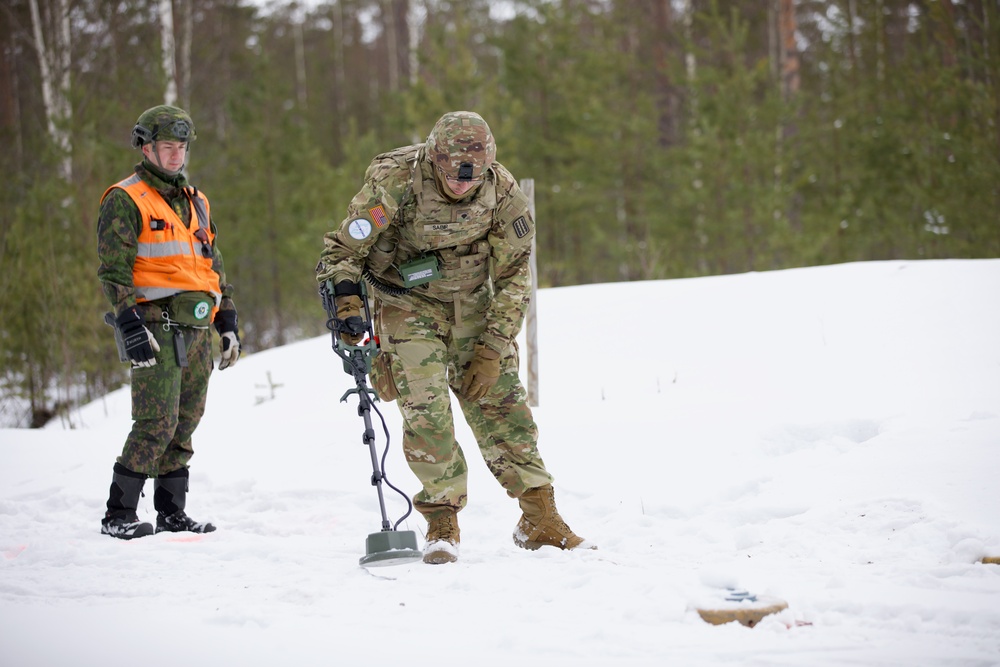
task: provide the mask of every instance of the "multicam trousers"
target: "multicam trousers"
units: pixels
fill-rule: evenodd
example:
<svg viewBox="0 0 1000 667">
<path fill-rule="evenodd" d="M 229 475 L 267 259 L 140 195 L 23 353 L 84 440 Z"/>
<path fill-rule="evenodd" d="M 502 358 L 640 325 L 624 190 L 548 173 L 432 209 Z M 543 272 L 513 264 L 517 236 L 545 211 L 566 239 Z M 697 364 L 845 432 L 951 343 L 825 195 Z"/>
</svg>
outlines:
<svg viewBox="0 0 1000 667">
<path fill-rule="evenodd" d="M 500 378 L 490 392 L 478 402 L 469 401 L 459 392 L 465 370 L 473 356 L 474 345 L 485 327 L 485 303 L 471 311 L 456 325 L 453 310 L 432 308 L 420 312 L 382 302 L 378 306 L 377 324 L 382 350 L 390 355 L 392 376 L 400 395 L 397 402 L 403 418 L 403 449 L 410 468 L 424 487 L 414 498 L 415 507 L 426 514 L 437 507 L 463 508 L 467 501 L 468 468 L 463 450 L 456 440 L 449 388 L 454 392 L 489 470 L 511 497 L 518 497 L 528 489 L 551 484 L 553 477 L 547 472 L 537 449 L 537 428 L 527 401 L 526 392 L 518 376 L 518 349 L 514 342 L 503 352 Z"/>
<path fill-rule="evenodd" d="M 131 374 L 132 417 L 134 422 L 121 454 L 117 461 L 130 470 L 153 477 L 185 468 L 193 455 L 192 436 L 204 413 L 209 379 L 214 366 L 211 345 L 211 330 L 182 327 L 172 327 L 166 332 L 161 322 L 147 322 L 147 326 L 153 333 L 160 347 L 156 365 L 148 368 L 132 367 Z M 174 335 L 176 331 L 182 332 L 186 345 L 188 366 L 181 368 L 176 361 Z"/>
</svg>

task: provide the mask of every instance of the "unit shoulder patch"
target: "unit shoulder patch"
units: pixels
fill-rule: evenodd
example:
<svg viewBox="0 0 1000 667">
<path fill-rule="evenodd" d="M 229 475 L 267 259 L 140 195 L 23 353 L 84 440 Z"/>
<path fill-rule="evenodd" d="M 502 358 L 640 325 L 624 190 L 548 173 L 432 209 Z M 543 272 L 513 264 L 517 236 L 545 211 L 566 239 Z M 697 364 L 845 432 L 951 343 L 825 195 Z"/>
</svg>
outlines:
<svg viewBox="0 0 1000 667">
<path fill-rule="evenodd" d="M 531 228 L 524 216 L 520 216 L 511 223 L 512 230 L 517 238 L 522 238 L 530 234 Z"/>
<path fill-rule="evenodd" d="M 372 233 L 372 222 L 365 218 L 355 218 L 348 223 L 348 232 L 351 238 L 360 241 L 365 239 Z"/>
<path fill-rule="evenodd" d="M 529 243 L 534 235 L 534 226 L 530 216 L 520 215 L 506 224 L 504 228 L 508 244 L 513 247 L 519 248 Z"/>
</svg>

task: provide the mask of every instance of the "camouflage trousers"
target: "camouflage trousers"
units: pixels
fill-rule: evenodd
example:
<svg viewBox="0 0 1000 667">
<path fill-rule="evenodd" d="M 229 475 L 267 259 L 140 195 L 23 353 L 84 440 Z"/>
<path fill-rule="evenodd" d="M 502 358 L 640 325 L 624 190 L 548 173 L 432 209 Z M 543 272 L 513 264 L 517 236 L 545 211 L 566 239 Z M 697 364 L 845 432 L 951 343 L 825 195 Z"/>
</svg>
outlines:
<svg viewBox="0 0 1000 667">
<path fill-rule="evenodd" d="M 467 503 L 468 468 L 464 452 L 456 440 L 449 388 L 454 392 L 489 470 L 511 497 L 518 497 L 528 489 L 546 485 L 552 482 L 537 449 L 537 427 L 527 402 L 526 392 L 518 376 L 518 352 L 516 342 L 503 352 L 500 378 L 490 392 L 478 402 L 468 401 L 459 391 L 477 339 L 485 328 L 485 303 L 466 315 L 458 325 L 447 309 L 429 308 L 424 313 L 382 302 L 378 308 L 377 319 L 381 348 L 390 355 L 392 376 L 399 393 L 398 404 L 403 420 L 403 448 L 409 466 L 424 488 L 414 496 L 415 508 L 425 513 L 439 506 L 461 510 Z"/>
<path fill-rule="evenodd" d="M 204 413 L 210 374 L 214 371 L 211 330 L 177 327 L 165 332 L 161 322 L 146 322 L 160 346 L 155 366 L 145 368 L 133 367 L 131 371 L 132 428 L 117 461 L 130 470 L 153 477 L 185 468 L 193 455 L 192 436 Z M 176 361 L 174 335 L 179 330 L 186 343 L 188 366 L 181 368 Z"/>
</svg>

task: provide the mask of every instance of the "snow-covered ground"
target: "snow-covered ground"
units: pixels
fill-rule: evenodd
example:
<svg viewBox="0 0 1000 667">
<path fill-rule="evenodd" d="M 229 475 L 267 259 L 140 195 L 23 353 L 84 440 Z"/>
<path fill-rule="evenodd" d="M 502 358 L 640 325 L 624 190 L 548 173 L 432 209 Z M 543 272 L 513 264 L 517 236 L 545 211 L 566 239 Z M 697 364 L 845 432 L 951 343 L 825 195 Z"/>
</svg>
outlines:
<svg viewBox="0 0 1000 667">
<path fill-rule="evenodd" d="M 381 525 L 356 399 L 338 401 L 351 383 L 325 336 L 246 357 L 234 368 L 213 376 L 207 415 L 196 435 L 188 513 L 220 528 L 205 536 L 162 534 L 126 543 L 98 534 L 113 463 L 130 425 L 127 387 L 73 414 L 71 429 L 58 422 L 43 430 L 0 430 L 0 666 L 71 665 L 376 665 L 996 665 L 1000 662 L 1000 566 L 979 562 L 1000 552 L 1000 260 L 866 263 L 710 278 L 549 289 L 539 293 L 540 449 L 555 479 L 560 510 L 575 531 L 600 545 L 598 552 L 521 551 L 510 540 L 520 510 L 490 477 L 460 416 L 458 433 L 472 465 L 469 507 L 460 515 L 463 544 L 458 564 L 361 568 L 366 536 Z M 718 599 L 726 585 L 782 599 L 790 606 L 751 629 L 737 624 L 710 626 L 694 610 Z M 400 419 L 394 404 L 380 404 L 393 437 L 388 458 L 388 479 L 411 494 L 418 488 L 399 450 Z M 405 511 L 403 500 L 386 489 L 391 519 Z M 139 513 L 152 521 L 150 483 Z M 421 532 L 423 520 L 413 515 L 399 527 Z"/>
</svg>

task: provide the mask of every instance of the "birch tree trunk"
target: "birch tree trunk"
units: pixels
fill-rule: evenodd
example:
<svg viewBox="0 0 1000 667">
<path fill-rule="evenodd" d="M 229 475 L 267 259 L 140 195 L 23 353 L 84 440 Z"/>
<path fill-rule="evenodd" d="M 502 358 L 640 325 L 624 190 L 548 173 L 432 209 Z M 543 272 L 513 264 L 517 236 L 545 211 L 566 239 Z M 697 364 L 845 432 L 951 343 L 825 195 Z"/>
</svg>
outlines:
<svg viewBox="0 0 1000 667">
<path fill-rule="evenodd" d="M 995 128 L 1000 128 L 1000 87 L 993 74 L 997 67 L 996 60 L 997 50 L 995 44 L 991 44 L 990 37 L 992 30 L 990 17 L 992 12 L 1000 11 L 1000 7 L 991 10 L 985 3 L 981 6 L 983 31 L 982 46 L 986 68 L 985 80 L 988 88 L 993 91 L 994 102 Z M 1000 154 L 1000 131 L 994 131 L 997 141 L 997 154 Z M 1000 202 L 1000 193 L 996 194 L 996 199 Z M 998 23 L 994 17 L 993 24 Z"/>
<path fill-rule="evenodd" d="M 419 61 L 418 56 L 420 44 L 420 26 L 423 16 L 426 12 L 420 0 L 410 0 L 407 9 L 408 53 L 408 66 L 409 82 L 411 87 L 417 84 L 419 72 Z"/>
<path fill-rule="evenodd" d="M 304 112 L 307 108 L 307 89 L 306 66 L 304 39 L 303 18 L 295 18 L 293 25 L 293 35 L 295 51 L 296 75 L 296 89 L 297 99 L 300 111 Z"/>
<path fill-rule="evenodd" d="M 193 38 L 193 13 L 192 0 L 178 0 L 181 2 L 182 24 L 180 51 L 180 76 L 179 95 L 182 107 L 190 112 L 191 96 L 191 54 Z"/>
<path fill-rule="evenodd" d="M 875 14 L 876 38 L 875 48 L 877 61 L 876 66 L 876 80 L 881 84 L 885 81 L 886 73 L 886 49 L 885 20 L 884 15 L 883 0 L 876 0 Z M 880 85 L 875 89 L 882 93 L 882 86 Z"/>
<path fill-rule="evenodd" d="M 781 46 L 782 93 L 786 101 L 792 99 L 798 92 L 800 85 L 800 58 L 795 36 L 797 25 L 793 0 L 779 0 L 780 5 L 779 18 L 779 30 Z"/>
<path fill-rule="evenodd" d="M 681 16 L 685 39 L 690 43 L 692 39 L 693 16 L 694 10 L 692 6 L 692 0 L 682 0 Z M 687 82 L 691 87 L 694 83 L 697 75 L 697 60 L 695 54 L 691 51 L 685 52 L 685 66 Z M 692 121 L 697 113 L 698 102 L 696 92 L 692 89 L 690 93 L 691 98 L 689 111 L 692 115 Z"/>
<path fill-rule="evenodd" d="M 800 56 L 796 39 L 797 23 L 794 0 L 779 0 L 778 27 L 782 98 L 790 111 L 794 109 L 800 86 Z M 795 154 L 798 129 L 798 119 L 790 114 L 781 127 L 777 138 L 778 156 L 775 171 L 775 190 L 781 192 L 787 182 L 796 178 L 797 174 L 792 173 L 794 160 L 787 157 Z M 801 195 L 794 192 L 794 188 L 789 188 L 791 194 L 786 213 L 788 223 L 797 233 L 802 231 Z"/>
<path fill-rule="evenodd" d="M 385 32 L 385 37 L 387 53 L 388 85 L 390 92 L 396 92 L 399 87 L 399 64 L 398 45 L 399 41 L 396 18 L 395 4 L 394 0 L 383 0 L 381 7 Z"/>
<path fill-rule="evenodd" d="M 699 112 L 699 101 L 697 85 L 697 59 L 695 53 L 690 50 L 685 53 L 685 66 L 688 95 L 687 113 L 688 130 L 696 137 Z M 696 213 L 694 223 L 694 232 L 698 250 L 696 258 L 697 270 L 702 273 L 708 273 L 708 262 L 705 252 L 708 242 L 708 238 L 705 231 L 705 209 L 704 200 L 700 199 L 696 205 Z M 685 40 L 689 43 L 693 43 L 693 19 L 694 9 L 692 5 L 692 0 L 682 0 L 681 18 Z M 702 170 L 703 166 L 699 160 L 694 166 L 694 172 L 695 180 L 699 182 L 703 180 Z"/>
<path fill-rule="evenodd" d="M 848 0 L 847 5 L 847 19 L 848 23 L 847 27 L 848 49 L 850 68 L 851 85 L 854 90 L 857 90 L 860 67 L 859 64 L 859 47 L 857 41 L 856 31 L 858 24 L 858 11 L 856 5 L 856 0 Z"/>
<path fill-rule="evenodd" d="M 177 83 L 175 63 L 175 44 L 173 28 L 173 21 L 172 0 L 158 0 L 159 12 L 161 25 L 162 63 L 166 84 L 164 96 L 164 103 L 168 105 L 177 105 Z"/>
<path fill-rule="evenodd" d="M 344 25 L 345 20 L 343 3 L 337 3 L 333 8 L 333 27 L 334 55 L 333 70 L 335 105 L 336 146 L 338 155 L 343 148 L 346 137 L 347 117 L 347 99 L 344 39 L 345 34 Z"/>
<path fill-rule="evenodd" d="M 66 182 L 72 181 L 72 148 L 69 130 L 72 119 L 72 111 L 69 100 L 70 86 L 70 39 L 69 0 L 55 0 L 54 4 L 56 16 L 52 18 L 56 29 L 50 30 L 44 25 L 37 0 L 30 0 L 30 10 L 33 24 L 34 44 L 39 57 L 43 99 L 46 115 L 47 127 L 52 140 L 60 154 L 61 161 L 60 172 Z M 44 37 L 46 31 L 53 35 L 52 43 L 47 46 Z"/>
<path fill-rule="evenodd" d="M 676 123 L 677 111 L 676 96 L 669 72 L 670 49 L 669 45 L 672 28 L 671 9 L 669 0 L 654 0 L 653 17 L 655 27 L 653 51 L 656 62 L 656 91 L 659 117 L 658 122 L 660 146 L 666 148 L 673 146 L 677 143 L 677 130 Z"/>
<path fill-rule="evenodd" d="M 13 47 L 15 38 L 12 27 L 9 22 L 2 27 L 6 29 L 0 37 L 0 128 L 9 128 L 13 141 L 14 164 L 16 169 L 20 170 L 24 156 L 23 135 L 23 129 L 21 121 L 21 106 L 20 99 L 17 93 L 18 87 L 18 73 L 16 60 L 19 55 Z M 3 241 L 2 231 L 0 231 L 0 245 Z"/>
</svg>

